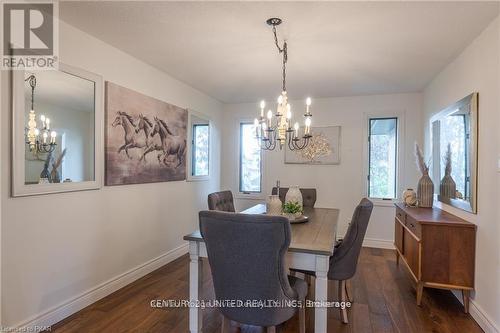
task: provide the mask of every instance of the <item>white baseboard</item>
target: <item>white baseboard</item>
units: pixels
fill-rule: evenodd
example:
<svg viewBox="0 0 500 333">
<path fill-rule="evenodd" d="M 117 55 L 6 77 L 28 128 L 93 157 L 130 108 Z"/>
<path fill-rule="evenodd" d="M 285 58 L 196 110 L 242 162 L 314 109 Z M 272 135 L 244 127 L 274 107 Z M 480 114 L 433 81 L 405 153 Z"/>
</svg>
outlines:
<svg viewBox="0 0 500 333">
<path fill-rule="evenodd" d="M 499 327 L 485 311 L 472 299 L 470 299 L 469 309 L 469 313 L 483 330 L 486 333 L 500 333 Z M 457 299 L 463 304 L 462 294 L 458 291 L 454 290 L 452 292 Z"/>
<path fill-rule="evenodd" d="M 363 247 L 381 248 L 384 249 L 395 249 L 393 242 L 393 240 L 378 239 L 372 238 L 365 238 L 363 242 Z"/>
<path fill-rule="evenodd" d="M 188 242 L 155 258 L 143 264 L 137 266 L 128 271 L 117 276 L 67 301 L 44 312 L 36 315 L 14 326 L 20 328 L 31 328 L 36 326 L 40 327 L 45 326 L 50 326 L 56 323 L 99 300 L 155 270 L 174 260 L 188 252 Z"/>
</svg>

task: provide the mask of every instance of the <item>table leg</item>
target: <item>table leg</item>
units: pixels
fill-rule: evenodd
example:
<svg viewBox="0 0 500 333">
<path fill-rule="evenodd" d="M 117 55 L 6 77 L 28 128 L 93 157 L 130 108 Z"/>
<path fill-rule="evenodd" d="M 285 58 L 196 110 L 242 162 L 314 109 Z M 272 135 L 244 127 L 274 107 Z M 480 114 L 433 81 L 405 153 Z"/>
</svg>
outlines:
<svg viewBox="0 0 500 333">
<path fill-rule="evenodd" d="M 190 261 L 189 268 L 190 275 L 189 280 L 189 297 L 192 304 L 195 305 L 199 301 L 202 281 L 202 262 L 199 256 L 199 243 L 192 241 L 189 244 Z M 191 333 L 201 333 L 202 329 L 202 313 L 200 307 L 193 306 L 189 308 L 189 329 Z"/>
<path fill-rule="evenodd" d="M 316 272 L 315 287 L 315 298 L 316 302 L 326 302 L 328 295 L 328 282 L 327 275 L 329 267 L 329 256 L 324 256 L 316 255 Z M 327 307 L 319 306 L 315 308 L 315 333 L 327 333 Z"/>
</svg>

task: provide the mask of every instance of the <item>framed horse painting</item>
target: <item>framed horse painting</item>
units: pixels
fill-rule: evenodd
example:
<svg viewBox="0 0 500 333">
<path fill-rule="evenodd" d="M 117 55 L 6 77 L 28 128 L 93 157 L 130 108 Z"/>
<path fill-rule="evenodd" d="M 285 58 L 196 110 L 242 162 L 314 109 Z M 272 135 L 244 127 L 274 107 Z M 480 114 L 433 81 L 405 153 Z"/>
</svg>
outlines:
<svg viewBox="0 0 500 333">
<path fill-rule="evenodd" d="M 106 163 L 105 185 L 116 185 L 186 180 L 186 172 L 187 110 L 106 81 L 106 96 L 105 100 L 106 118 L 106 145 L 105 149 Z"/>
</svg>

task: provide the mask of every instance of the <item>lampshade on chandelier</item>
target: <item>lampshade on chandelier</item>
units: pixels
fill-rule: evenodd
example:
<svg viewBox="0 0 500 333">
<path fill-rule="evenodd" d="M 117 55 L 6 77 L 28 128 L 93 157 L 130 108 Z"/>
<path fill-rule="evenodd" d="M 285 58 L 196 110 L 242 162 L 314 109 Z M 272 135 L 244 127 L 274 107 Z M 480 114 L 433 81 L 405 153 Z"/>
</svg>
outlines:
<svg viewBox="0 0 500 333">
<path fill-rule="evenodd" d="M 29 150 L 35 154 L 42 153 L 52 153 L 56 146 L 56 139 L 57 133 L 50 130 L 50 119 L 42 115 L 40 116 L 41 126 L 40 128 L 37 127 L 36 116 L 34 108 L 34 102 L 35 90 L 37 82 L 35 75 L 31 75 L 25 79 L 29 84 L 31 88 L 31 108 L 29 114 L 28 126 L 26 129 L 26 143 L 29 147 Z"/>
<path fill-rule="evenodd" d="M 276 27 L 282 23 L 282 20 L 278 18 L 271 18 L 266 21 L 268 25 L 272 26 L 275 44 L 280 54 L 282 54 L 282 92 L 277 101 L 278 105 L 275 113 L 269 109 L 265 115 L 264 109 L 266 105 L 265 101 L 261 101 L 260 106 L 260 117 L 254 120 L 256 131 L 256 136 L 261 142 L 261 148 L 265 150 L 274 150 L 277 146 L 281 150 L 286 144 L 290 150 L 299 150 L 305 148 L 309 143 L 311 136 L 311 119 L 312 115 L 310 111 L 311 98 L 306 98 L 306 106 L 304 116 L 304 130 L 302 131 L 297 121 L 292 128 L 292 113 L 290 104 L 288 102 L 288 97 L 286 89 L 286 65 L 288 58 L 287 43 L 285 40 L 280 48 L 278 41 Z"/>
</svg>

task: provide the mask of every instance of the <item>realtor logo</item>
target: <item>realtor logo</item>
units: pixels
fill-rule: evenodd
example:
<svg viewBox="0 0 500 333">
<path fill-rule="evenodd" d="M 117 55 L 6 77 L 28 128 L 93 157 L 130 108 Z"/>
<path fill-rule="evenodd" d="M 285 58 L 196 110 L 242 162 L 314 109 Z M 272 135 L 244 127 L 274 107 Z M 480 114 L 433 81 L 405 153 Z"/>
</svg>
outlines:
<svg viewBox="0 0 500 333">
<path fill-rule="evenodd" d="M 38 2 L 34 3 L 4 2 L 2 6 L 3 31 L 2 40 L 2 69 L 51 69 L 55 68 L 57 57 L 56 58 L 57 42 L 57 2 L 44 3 Z"/>
</svg>

